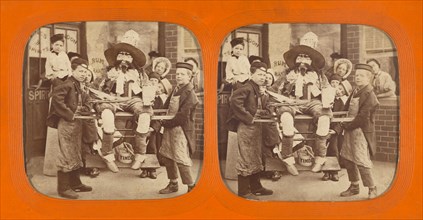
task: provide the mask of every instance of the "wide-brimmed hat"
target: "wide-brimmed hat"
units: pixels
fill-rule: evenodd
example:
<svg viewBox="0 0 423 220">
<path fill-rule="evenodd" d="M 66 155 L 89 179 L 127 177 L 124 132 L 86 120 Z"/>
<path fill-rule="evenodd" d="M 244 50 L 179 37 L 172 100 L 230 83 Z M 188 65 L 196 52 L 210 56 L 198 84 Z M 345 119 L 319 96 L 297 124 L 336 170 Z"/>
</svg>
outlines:
<svg viewBox="0 0 423 220">
<path fill-rule="evenodd" d="M 137 48 L 137 44 L 139 40 L 139 34 L 132 30 L 130 30 L 126 32 L 122 38 L 121 42 L 112 46 L 112 47 L 107 49 L 104 53 L 104 54 L 109 65 L 114 65 L 116 61 L 117 56 L 119 52 L 125 52 L 129 53 L 132 57 L 133 59 L 133 63 L 139 67 L 143 67 L 145 65 L 146 61 L 146 57 L 144 53 L 139 49 Z"/>
<path fill-rule="evenodd" d="M 334 64 L 334 73 L 337 74 L 336 69 L 337 71 L 338 66 L 342 64 L 346 64 L 347 66 L 347 70 L 346 74 L 341 78 L 346 79 L 347 79 L 347 78 L 350 74 L 352 71 L 353 65 L 351 61 L 347 59 L 343 58 L 336 60 Z"/>
<path fill-rule="evenodd" d="M 295 67 L 295 63 L 296 59 L 299 54 L 307 54 L 310 58 L 312 61 L 311 65 L 314 69 L 318 70 L 322 69 L 325 65 L 325 59 L 321 53 L 314 49 L 317 45 L 318 40 L 316 35 L 311 32 L 307 32 L 300 40 L 300 45 L 295 46 L 291 48 L 291 49 L 284 53 L 283 57 L 284 57 L 286 63 L 291 69 Z"/>
<path fill-rule="evenodd" d="M 167 68 L 166 69 L 164 73 L 159 76 L 162 78 L 164 78 L 170 71 L 171 67 L 171 63 L 169 59 L 165 57 L 158 57 L 153 60 L 152 68 L 153 72 L 156 72 L 155 68 L 158 63 L 162 62 L 166 63 Z"/>
</svg>

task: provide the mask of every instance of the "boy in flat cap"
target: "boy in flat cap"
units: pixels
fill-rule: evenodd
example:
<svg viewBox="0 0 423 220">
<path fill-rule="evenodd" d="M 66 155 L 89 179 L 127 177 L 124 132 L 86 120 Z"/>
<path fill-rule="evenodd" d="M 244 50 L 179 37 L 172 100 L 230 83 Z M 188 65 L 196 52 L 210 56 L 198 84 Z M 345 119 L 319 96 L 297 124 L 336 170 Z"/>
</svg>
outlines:
<svg viewBox="0 0 423 220">
<path fill-rule="evenodd" d="M 238 195 L 244 198 L 249 199 L 258 200 L 257 196 L 273 194 L 273 191 L 265 188 L 261 185 L 260 178 L 260 174 L 263 170 L 262 153 L 262 149 L 264 144 L 263 135 L 263 127 L 261 123 L 254 123 L 255 114 L 261 114 L 265 112 L 263 100 L 260 94 L 260 86 L 265 86 L 267 65 L 261 62 L 254 62 L 251 66 L 251 79 L 246 82 L 243 86 L 234 91 L 232 98 L 231 97 L 230 109 L 232 113 L 228 122 L 232 129 L 230 130 L 236 130 L 237 134 L 239 155 L 237 161 L 236 168 L 238 176 Z"/>
<path fill-rule="evenodd" d="M 168 114 L 175 115 L 173 119 L 161 122 L 164 128 L 162 141 L 162 145 L 159 150 L 166 168 L 167 175 L 170 183 L 163 189 L 158 192 L 161 194 L 167 194 L 179 191 L 178 190 L 178 169 L 182 180 L 182 183 L 188 186 L 188 193 L 195 187 L 195 181 L 192 176 L 191 171 L 192 161 L 191 156 L 195 151 L 196 147 L 195 142 L 195 125 L 194 116 L 196 107 L 199 102 L 194 90 L 194 86 L 191 82 L 193 75 L 193 67 L 191 64 L 183 62 L 178 62 L 176 65 L 176 80 L 177 84 L 173 91 L 166 101 L 165 106 L 168 110 Z"/>
<path fill-rule="evenodd" d="M 373 180 L 372 169 L 373 165 L 370 157 L 375 154 L 376 150 L 375 121 L 375 111 L 379 104 L 370 82 L 372 77 L 372 67 L 366 64 L 356 64 L 355 67 L 356 70 L 355 77 L 356 88 L 351 95 L 348 108 L 348 115 L 355 118 L 351 122 L 341 123 L 341 126 L 344 130 L 344 139 L 340 155 L 344 160 L 344 164 L 347 170 L 348 178 L 351 183 L 350 187 L 345 191 L 340 194 L 340 196 L 345 197 L 351 196 L 359 194 L 359 187 L 360 175 L 364 186 L 369 188 L 368 197 L 370 199 L 377 197 L 377 191 Z"/>
<path fill-rule="evenodd" d="M 244 46 L 244 38 L 233 38 L 230 43 L 232 48 L 231 55 L 227 62 L 226 67 L 226 81 L 232 84 L 233 91 L 238 88 L 249 79 L 250 75 L 250 63 L 247 57 L 243 54 Z"/>
<path fill-rule="evenodd" d="M 80 58 L 73 60 L 71 65 L 73 71 L 72 76 L 68 77 L 65 81 L 54 88 L 52 94 L 52 110 L 49 115 L 47 120 L 48 124 L 53 125 L 58 129 L 59 148 L 57 160 L 58 173 L 57 171 L 58 185 L 57 189 L 59 196 L 71 199 L 77 199 L 79 196 L 74 192 L 84 192 L 91 191 L 92 187 L 82 184 L 80 177 L 80 171 L 83 166 L 81 144 L 82 146 L 82 121 L 74 118 L 77 113 L 90 112 L 91 107 L 88 102 L 89 96 L 82 91 L 81 84 L 86 80 L 87 76 L 90 72 L 87 61 Z"/>
</svg>

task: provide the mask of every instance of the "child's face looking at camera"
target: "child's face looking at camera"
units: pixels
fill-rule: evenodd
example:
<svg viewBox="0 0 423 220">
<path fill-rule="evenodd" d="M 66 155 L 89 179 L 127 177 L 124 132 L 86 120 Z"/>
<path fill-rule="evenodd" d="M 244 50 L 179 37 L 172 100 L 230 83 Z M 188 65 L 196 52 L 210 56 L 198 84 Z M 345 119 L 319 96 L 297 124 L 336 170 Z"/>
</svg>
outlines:
<svg viewBox="0 0 423 220">
<path fill-rule="evenodd" d="M 159 84 L 159 80 L 156 78 L 151 78 L 150 81 L 152 85 L 158 85 Z"/>
<path fill-rule="evenodd" d="M 52 45 L 52 50 L 57 53 L 61 52 L 62 50 L 63 52 L 64 46 L 64 42 L 63 42 L 59 40 L 59 41 L 54 42 Z"/>
<path fill-rule="evenodd" d="M 166 71 L 166 64 L 163 62 L 161 62 L 157 64 L 155 69 L 158 74 L 161 75 Z"/>
<path fill-rule="evenodd" d="M 341 83 L 337 80 L 332 80 L 330 83 L 330 84 L 333 88 L 337 88 L 340 84 Z"/>
<path fill-rule="evenodd" d="M 335 88 L 337 88 L 336 91 L 336 97 L 341 97 L 347 94 L 346 93 L 346 92 L 343 86 L 341 85 L 339 85 Z"/>
<path fill-rule="evenodd" d="M 235 56 L 239 56 L 241 55 L 244 48 L 244 46 L 240 44 L 236 45 L 232 48 L 232 51 Z"/>
<path fill-rule="evenodd" d="M 165 93 L 165 90 L 163 84 L 160 83 L 156 86 L 158 86 L 158 88 L 156 92 L 157 95 L 160 95 Z"/>
</svg>

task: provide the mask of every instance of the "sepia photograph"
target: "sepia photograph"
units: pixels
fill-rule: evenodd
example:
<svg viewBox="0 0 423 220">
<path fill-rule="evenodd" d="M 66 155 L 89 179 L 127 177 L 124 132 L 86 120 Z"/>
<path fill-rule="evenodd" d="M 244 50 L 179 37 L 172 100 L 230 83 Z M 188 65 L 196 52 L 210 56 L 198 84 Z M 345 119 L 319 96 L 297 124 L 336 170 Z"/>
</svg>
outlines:
<svg viewBox="0 0 423 220">
<path fill-rule="evenodd" d="M 250 200 L 279 201 L 352 201 L 374 199 L 388 192 L 395 177 L 399 155 L 399 72 L 397 52 L 395 45 L 386 33 L 372 26 L 347 24 L 266 23 L 240 27 L 228 34 L 222 45 L 218 65 L 218 107 L 218 144 L 221 175 L 228 189 L 237 196 Z"/>
<path fill-rule="evenodd" d="M 76 22 L 48 24 L 35 30 L 28 41 L 25 52 L 23 74 L 24 151 L 26 174 L 34 190 L 49 197 L 64 199 L 97 200 L 162 199 L 180 196 L 194 190 L 202 169 L 204 135 L 203 128 L 204 109 L 202 53 L 195 36 L 187 29 L 177 24 L 158 22 L 107 21 L 85 22 Z"/>
</svg>

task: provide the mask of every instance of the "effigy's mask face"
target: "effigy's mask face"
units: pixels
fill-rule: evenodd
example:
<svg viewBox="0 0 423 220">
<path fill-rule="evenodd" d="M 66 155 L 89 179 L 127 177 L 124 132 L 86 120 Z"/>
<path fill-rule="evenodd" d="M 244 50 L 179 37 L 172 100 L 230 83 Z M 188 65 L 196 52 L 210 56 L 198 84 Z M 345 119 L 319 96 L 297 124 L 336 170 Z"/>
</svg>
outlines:
<svg viewBox="0 0 423 220">
<path fill-rule="evenodd" d="M 296 64 L 297 68 L 303 76 L 309 69 L 310 69 L 312 61 L 308 54 L 299 54 L 296 58 Z"/>
<path fill-rule="evenodd" d="M 128 63 L 132 63 L 133 59 L 133 58 L 130 53 L 123 51 L 122 51 L 118 53 L 116 60 L 119 61 L 124 61 Z"/>
</svg>

